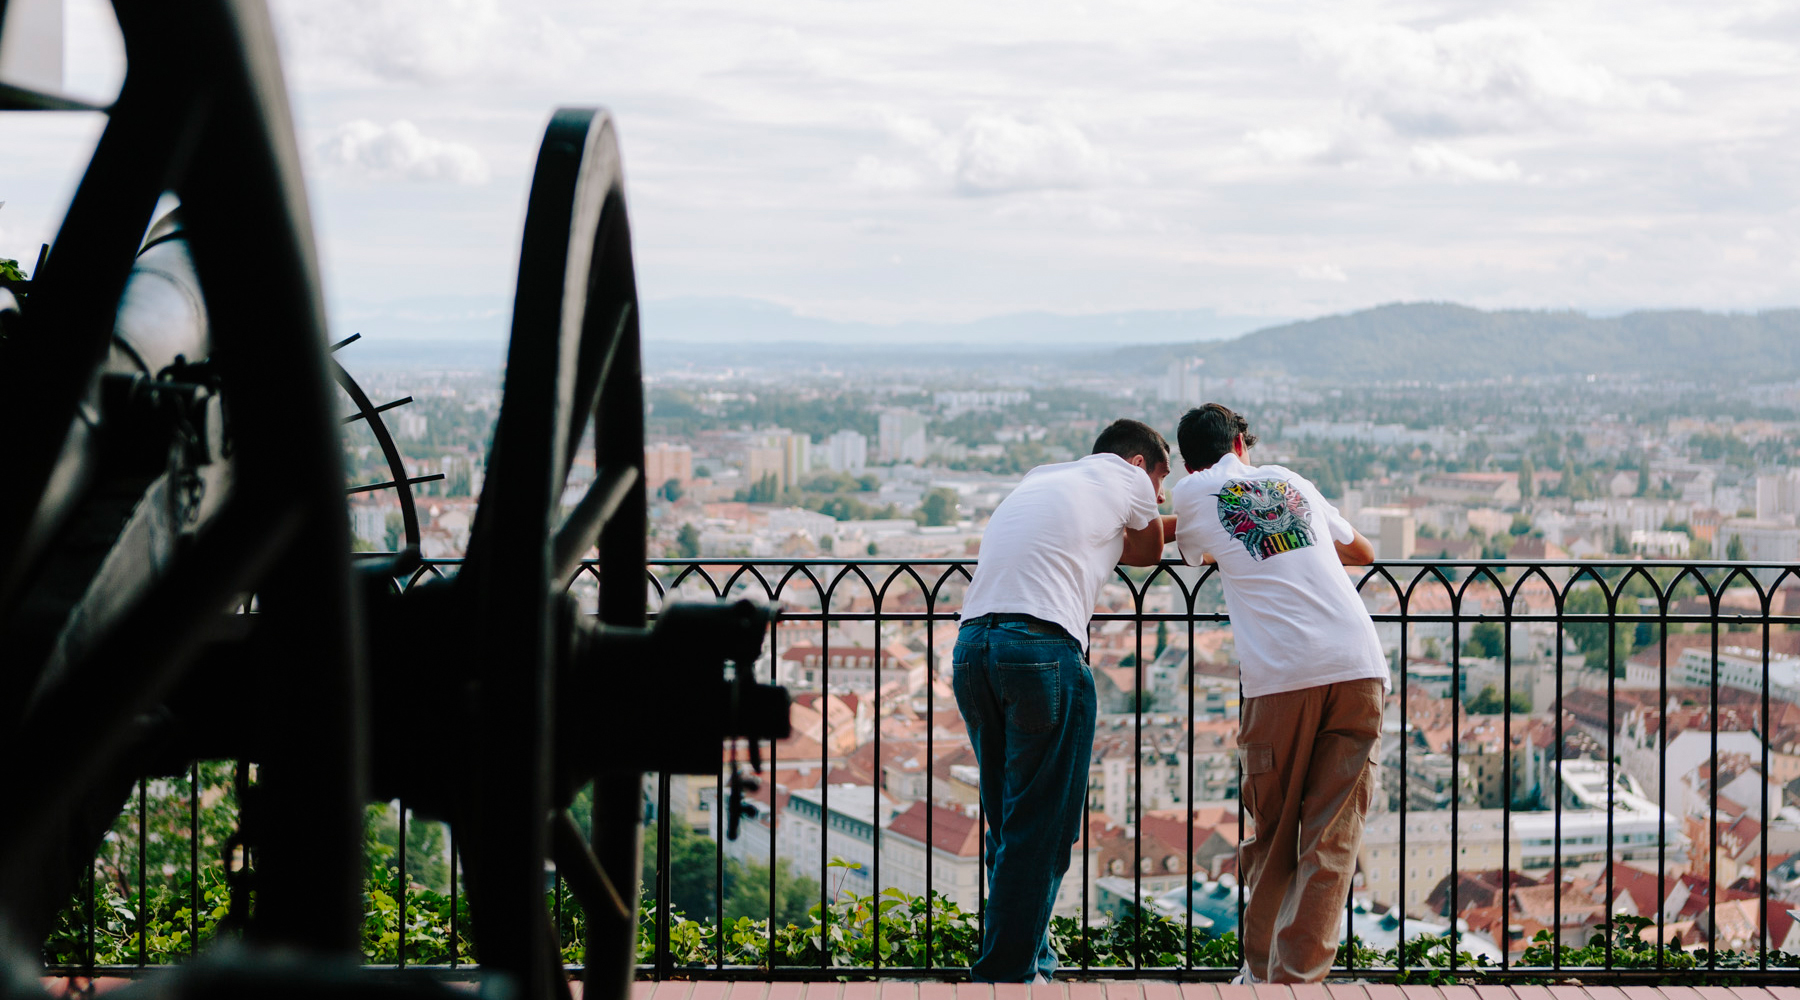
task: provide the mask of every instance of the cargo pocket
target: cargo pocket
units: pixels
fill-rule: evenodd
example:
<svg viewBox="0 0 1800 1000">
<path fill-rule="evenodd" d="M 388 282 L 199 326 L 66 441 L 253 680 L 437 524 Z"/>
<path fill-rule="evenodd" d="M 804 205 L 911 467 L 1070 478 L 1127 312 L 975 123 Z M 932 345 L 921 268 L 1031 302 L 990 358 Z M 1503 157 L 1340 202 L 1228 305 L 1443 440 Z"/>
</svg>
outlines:
<svg viewBox="0 0 1800 1000">
<path fill-rule="evenodd" d="M 1264 743 L 1240 745 L 1239 749 L 1243 767 L 1243 772 L 1246 777 L 1266 773 L 1274 770 L 1273 744 Z"/>
</svg>

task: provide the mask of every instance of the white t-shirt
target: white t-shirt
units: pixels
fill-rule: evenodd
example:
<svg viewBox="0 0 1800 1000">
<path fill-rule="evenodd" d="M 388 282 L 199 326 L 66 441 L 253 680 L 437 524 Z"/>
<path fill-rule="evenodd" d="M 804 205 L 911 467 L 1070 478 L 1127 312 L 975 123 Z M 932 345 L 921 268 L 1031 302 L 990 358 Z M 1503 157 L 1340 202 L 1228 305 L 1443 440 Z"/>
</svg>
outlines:
<svg viewBox="0 0 1800 1000">
<path fill-rule="evenodd" d="M 1389 685 L 1389 669 L 1370 616 L 1337 555 L 1333 542 L 1350 543 L 1355 530 L 1306 478 L 1278 465 L 1249 466 L 1230 452 L 1211 468 L 1187 476 L 1172 489 L 1171 502 L 1177 521 L 1176 541 L 1186 562 L 1198 566 L 1206 554 L 1214 557 L 1221 577 L 1246 697 L 1256 697 L 1356 679 L 1377 678 Z"/>
<path fill-rule="evenodd" d="M 989 613 L 1024 613 L 1061 626 L 1086 649 L 1088 625 L 1103 585 L 1111 577 L 1123 551 L 1125 529 L 1140 530 L 1158 515 L 1156 496 L 1148 474 L 1115 454 L 1101 453 L 1070 462 L 1034 468 L 995 511 L 983 534 L 977 567 L 964 597 L 963 621 Z"/>
</svg>

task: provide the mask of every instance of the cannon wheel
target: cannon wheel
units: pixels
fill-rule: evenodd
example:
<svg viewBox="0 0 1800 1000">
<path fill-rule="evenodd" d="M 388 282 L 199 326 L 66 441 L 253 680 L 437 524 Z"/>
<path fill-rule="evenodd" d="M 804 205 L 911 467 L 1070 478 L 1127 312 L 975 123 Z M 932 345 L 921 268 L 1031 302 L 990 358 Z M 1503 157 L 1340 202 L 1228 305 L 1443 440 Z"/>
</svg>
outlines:
<svg viewBox="0 0 1800 1000">
<path fill-rule="evenodd" d="M 477 944 L 483 965 L 518 976 L 528 998 L 568 995 L 545 896 L 544 859 L 550 855 L 550 825 L 570 828 L 566 813 L 576 777 L 557 771 L 551 695 L 557 652 L 550 639 L 570 612 L 565 589 L 587 551 L 599 545 L 599 618 L 612 626 L 642 626 L 645 610 L 645 489 L 643 481 L 643 407 L 635 283 L 617 140 L 609 116 L 596 108 L 556 111 L 541 145 L 527 208 L 502 406 L 465 567 L 455 581 L 489 644 L 477 650 L 482 702 L 474 736 L 478 762 L 469 812 L 457 817 L 467 830 L 467 862 Z M 589 987 L 600 996 L 625 996 L 634 964 L 640 775 L 602 775 L 595 788 L 593 851 L 567 851 L 567 836 L 558 839 L 558 861 L 601 868 L 569 880 L 577 892 L 610 882 L 624 892 L 584 900 L 593 930 L 588 946 Z M 565 504 L 580 447 L 590 430 L 594 439 L 594 475 L 573 505 Z"/>
</svg>

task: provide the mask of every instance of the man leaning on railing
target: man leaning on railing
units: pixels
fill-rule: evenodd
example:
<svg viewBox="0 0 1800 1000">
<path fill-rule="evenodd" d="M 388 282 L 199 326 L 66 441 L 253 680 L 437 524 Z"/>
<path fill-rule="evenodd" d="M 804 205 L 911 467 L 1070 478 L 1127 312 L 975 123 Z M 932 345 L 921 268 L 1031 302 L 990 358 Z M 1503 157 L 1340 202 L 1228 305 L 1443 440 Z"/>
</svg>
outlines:
<svg viewBox="0 0 1800 1000">
<path fill-rule="evenodd" d="M 979 794 L 988 825 L 985 860 L 989 884 L 981 947 L 970 973 L 977 982 L 1047 981 L 1059 962 L 1048 938 L 1048 923 L 1082 820 L 1096 717 L 1095 683 L 1085 661 L 1088 626 L 1101 589 L 1118 564 L 1155 565 L 1175 523 L 1157 512 L 1162 481 L 1169 471 L 1167 440 L 1138 420 L 1119 420 L 1101 432 L 1090 455 L 1077 461 L 1038 467 L 997 507 L 985 531 L 977 567 L 964 597 L 962 623 L 954 651 L 953 688 L 975 752 L 980 774 Z"/>
<path fill-rule="evenodd" d="M 1171 491 L 1179 548 L 1188 562 L 1217 562 L 1238 655 L 1244 702 L 1238 739 L 1243 777 L 1241 800 L 1255 833 L 1240 844 L 1240 867 L 1248 891 L 1241 931 L 1244 965 L 1237 982 L 1321 982 L 1336 954 L 1337 929 L 1353 874 L 1373 789 L 1388 668 L 1373 622 L 1341 565 L 1371 563 L 1373 548 L 1304 477 L 1280 466 L 1250 466 L 1247 449 L 1256 442 L 1243 417 L 1216 402 L 1187 412 L 1178 426 L 1178 443 L 1189 474 Z"/>
</svg>

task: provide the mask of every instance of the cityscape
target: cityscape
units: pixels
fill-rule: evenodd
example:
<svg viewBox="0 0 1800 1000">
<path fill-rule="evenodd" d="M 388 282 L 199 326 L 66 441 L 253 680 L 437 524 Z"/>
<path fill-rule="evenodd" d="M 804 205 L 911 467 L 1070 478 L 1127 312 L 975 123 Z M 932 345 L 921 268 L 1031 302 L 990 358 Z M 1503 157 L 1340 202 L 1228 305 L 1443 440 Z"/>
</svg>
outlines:
<svg viewBox="0 0 1800 1000">
<path fill-rule="evenodd" d="M 1344 931 L 1376 949 L 1457 925 L 1465 952 L 1516 963 L 1541 933 L 1576 949 L 1617 914 L 1651 918 L 1645 940 L 1799 951 L 1800 872 L 1800 634 L 1783 627 L 1660 622 L 1648 578 L 1622 585 L 1618 624 L 1557 624 L 1555 611 L 1606 614 L 1605 597 L 1569 563 L 1593 563 L 1616 586 L 1623 566 L 1643 560 L 1800 562 L 1800 382 L 1731 383 L 1604 375 L 1343 384 L 1209 371 L 1198 356 L 1117 371 L 1067 358 L 938 357 L 926 350 L 911 366 L 850 356 L 819 365 L 654 363 L 646 371 L 653 602 L 746 595 L 808 619 L 778 624 L 765 670 L 794 694 L 793 736 L 771 748 L 772 765 L 736 840 L 721 833 L 721 780 L 670 777 L 668 805 L 678 847 L 765 888 L 747 892 L 672 884 L 675 906 L 695 920 L 767 915 L 773 874 L 780 920 L 835 892 L 934 891 L 970 911 L 979 904 L 981 847 L 975 761 L 948 682 L 957 606 L 987 518 L 1030 467 L 1085 455 L 1100 426 L 1122 415 L 1146 420 L 1169 435 L 1186 407 L 1218 399 L 1244 412 L 1261 438 L 1252 458 L 1306 473 L 1375 544 L 1379 559 L 1564 563 L 1531 577 L 1517 566 L 1477 580 L 1466 566 L 1434 579 L 1423 564 L 1395 568 L 1395 587 L 1352 570 L 1394 666 L 1376 796 Z M 1057 900 L 1057 914 L 1103 923 L 1143 907 L 1219 936 L 1236 928 L 1238 669 L 1218 582 L 1193 588 L 1200 571 L 1179 567 L 1152 578 L 1123 574 L 1105 589 L 1089 640 L 1101 714 L 1089 774 L 1089 821 Z M 424 556 L 456 559 L 466 541 L 499 392 L 499 373 L 409 371 L 368 374 L 372 393 L 416 397 L 391 423 L 414 476 L 444 475 L 418 487 Z M 1758 615 L 1778 569 L 1742 573 L 1718 592 L 1720 614 Z M 360 545 L 393 549 L 398 515 L 373 499 L 352 504 Z M 1703 591 L 1676 583 L 1667 615 L 1707 613 Z M 379 478 L 379 451 L 351 437 L 352 476 Z M 1796 589 L 1785 577 L 1769 597 L 1769 615 L 1794 614 Z"/>
</svg>

